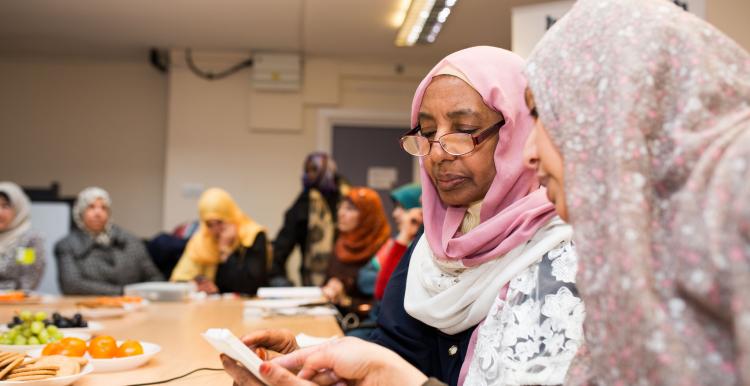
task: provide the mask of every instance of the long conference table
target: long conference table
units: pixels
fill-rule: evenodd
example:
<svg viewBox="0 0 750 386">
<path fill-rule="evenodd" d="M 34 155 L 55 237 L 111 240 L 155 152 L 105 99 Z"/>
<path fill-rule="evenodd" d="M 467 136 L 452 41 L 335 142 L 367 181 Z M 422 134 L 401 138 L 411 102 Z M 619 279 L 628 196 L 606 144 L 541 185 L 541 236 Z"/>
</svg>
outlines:
<svg viewBox="0 0 750 386">
<path fill-rule="evenodd" d="M 281 316 L 243 320 L 243 301 L 236 299 L 224 299 L 186 302 L 154 302 L 142 309 L 120 317 L 95 320 L 103 324 L 103 330 L 91 333 L 97 335 L 110 335 L 119 340 L 132 339 L 158 344 L 163 350 L 141 368 L 119 372 L 87 374 L 73 385 L 80 386 L 121 386 L 166 380 L 203 367 L 222 368 L 218 353 L 199 335 L 209 328 L 229 328 L 237 337 L 254 330 L 270 328 L 286 328 L 298 333 L 321 337 L 342 335 L 334 316 Z M 84 298 L 65 297 L 50 303 L 23 305 L 0 305 L 0 322 L 5 323 L 10 321 L 16 310 L 28 309 L 33 311 L 60 312 L 67 317 L 76 312 L 75 302 Z M 184 378 L 170 382 L 169 385 L 232 385 L 232 379 L 223 371 L 201 371 Z"/>
</svg>

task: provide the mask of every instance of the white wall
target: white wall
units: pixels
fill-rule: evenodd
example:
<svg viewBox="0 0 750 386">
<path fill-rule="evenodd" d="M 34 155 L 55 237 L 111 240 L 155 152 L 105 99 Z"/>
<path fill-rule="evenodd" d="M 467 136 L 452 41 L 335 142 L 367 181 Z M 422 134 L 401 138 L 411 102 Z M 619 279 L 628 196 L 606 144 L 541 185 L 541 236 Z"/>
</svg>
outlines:
<svg viewBox="0 0 750 386">
<path fill-rule="evenodd" d="M 0 153 L 0 180 L 10 180 L 26 186 L 48 186 L 52 180 L 60 181 L 63 195 L 74 195 L 87 186 L 98 185 L 108 190 L 112 196 L 114 221 L 141 236 L 149 236 L 160 229 L 162 224 L 161 198 L 163 194 L 166 99 L 166 77 L 150 67 L 146 60 L 139 62 L 96 61 L 67 58 L 15 58 L 1 57 L 0 62 L 0 128 L 2 149 Z"/>
<path fill-rule="evenodd" d="M 250 68 L 223 80 L 209 81 L 198 78 L 184 65 L 182 51 L 173 51 L 173 65 L 169 77 L 168 120 L 163 224 L 166 229 L 197 217 L 198 189 L 214 186 L 226 188 L 250 216 L 269 228 L 273 238 L 282 223 L 284 211 L 290 206 L 301 188 L 302 161 L 307 153 L 317 149 L 319 112 L 325 110 L 360 111 L 369 116 L 383 114 L 390 123 L 393 116 L 402 116 L 404 128 L 408 126 L 408 114 L 414 90 L 429 67 L 424 65 L 406 65 L 402 74 L 395 72 L 395 63 L 360 62 L 327 58 L 306 58 L 304 65 L 304 84 L 299 94 L 280 96 L 290 102 L 265 107 L 264 119 L 289 119 L 289 115 L 301 111 L 300 126 L 296 130 L 276 132 L 251 128 L 250 122 L 261 128 L 269 126 L 250 117 L 259 96 L 252 88 Z M 245 58 L 246 54 L 232 53 L 208 54 L 196 55 L 196 62 L 202 69 L 215 70 L 225 68 Z"/>
<path fill-rule="evenodd" d="M 734 39 L 747 50 L 750 51 L 750 0 L 706 0 L 707 15 L 706 16 L 707 20 Z"/>
</svg>

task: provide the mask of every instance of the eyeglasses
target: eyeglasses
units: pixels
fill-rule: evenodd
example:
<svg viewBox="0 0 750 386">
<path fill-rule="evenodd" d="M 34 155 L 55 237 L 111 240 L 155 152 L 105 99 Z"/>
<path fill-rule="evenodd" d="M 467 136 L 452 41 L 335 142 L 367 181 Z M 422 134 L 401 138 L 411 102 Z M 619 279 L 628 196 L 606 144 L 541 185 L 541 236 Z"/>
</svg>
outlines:
<svg viewBox="0 0 750 386">
<path fill-rule="evenodd" d="M 439 143 L 443 150 L 447 153 L 454 156 L 461 156 L 470 153 L 480 144 L 487 139 L 498 133 L 500 128 L 505 125 L 505 120 L 503 119 L 475 136 L 468 133 L 448 133 L 443 135 L 436 140 L 431 140 L 419 134 L 421 128 L 419 125 L 412 129 L 400 138 L 400 142 L 402 149 L 413 156 L 423 157 L 429 154 L 432 147 L 432 143 Z"/>
</svg>

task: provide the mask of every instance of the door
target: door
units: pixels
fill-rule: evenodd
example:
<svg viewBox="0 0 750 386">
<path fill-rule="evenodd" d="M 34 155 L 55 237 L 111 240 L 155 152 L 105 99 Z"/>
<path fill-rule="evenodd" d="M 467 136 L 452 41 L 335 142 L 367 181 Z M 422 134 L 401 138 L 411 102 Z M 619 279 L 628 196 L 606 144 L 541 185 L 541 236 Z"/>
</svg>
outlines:
<svg viewBox="0 0 750 386">
<path fill-rule="evenodd" d="M 333 126 L 333 147 L 332 154 L 337 164 L 339 172 L 354 186 L 367 186 L 376 190 L 380 195 L 385 211 L 394 232 L 396 228 L 391 215 L 393 208 L 393 204 L 390 198 L 390 191 L 394 188 L 414 181 L 413 174 L 414 162 L 413 157 L 409 155 L 400 148 L 399 141 L 402 134 L 406 132 L 408 128 L 389 128 L 346 126 Z"/>
</svg>

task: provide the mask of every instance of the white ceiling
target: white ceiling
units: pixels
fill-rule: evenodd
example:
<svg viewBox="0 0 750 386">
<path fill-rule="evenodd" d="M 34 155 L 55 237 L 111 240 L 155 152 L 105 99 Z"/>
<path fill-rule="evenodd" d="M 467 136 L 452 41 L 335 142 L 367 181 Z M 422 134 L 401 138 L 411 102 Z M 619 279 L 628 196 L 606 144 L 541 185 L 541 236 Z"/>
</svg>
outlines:
<svg viewBox="0 0 750 386">
<path fill-rule="evenodd" d="M 473 45 L 486 44 L 509 48 L 510 42 L 510 7 L 517 5 L 539 3 L 548 0 L 459 0 L 436 42 L 428 46 L 398 48 L 393 45 L 397 29 L 391 22 L 402 0 L 1 0 L 0 5 L 0 54 L 60 55 L 135 58 L 144 57 L 149 47 L 170 48 L 192 48 L 198 50 L 266 50 L 304 53 L 310 55 L 324 55 L 432 62 L 455 50 Z"/>
</svg>

